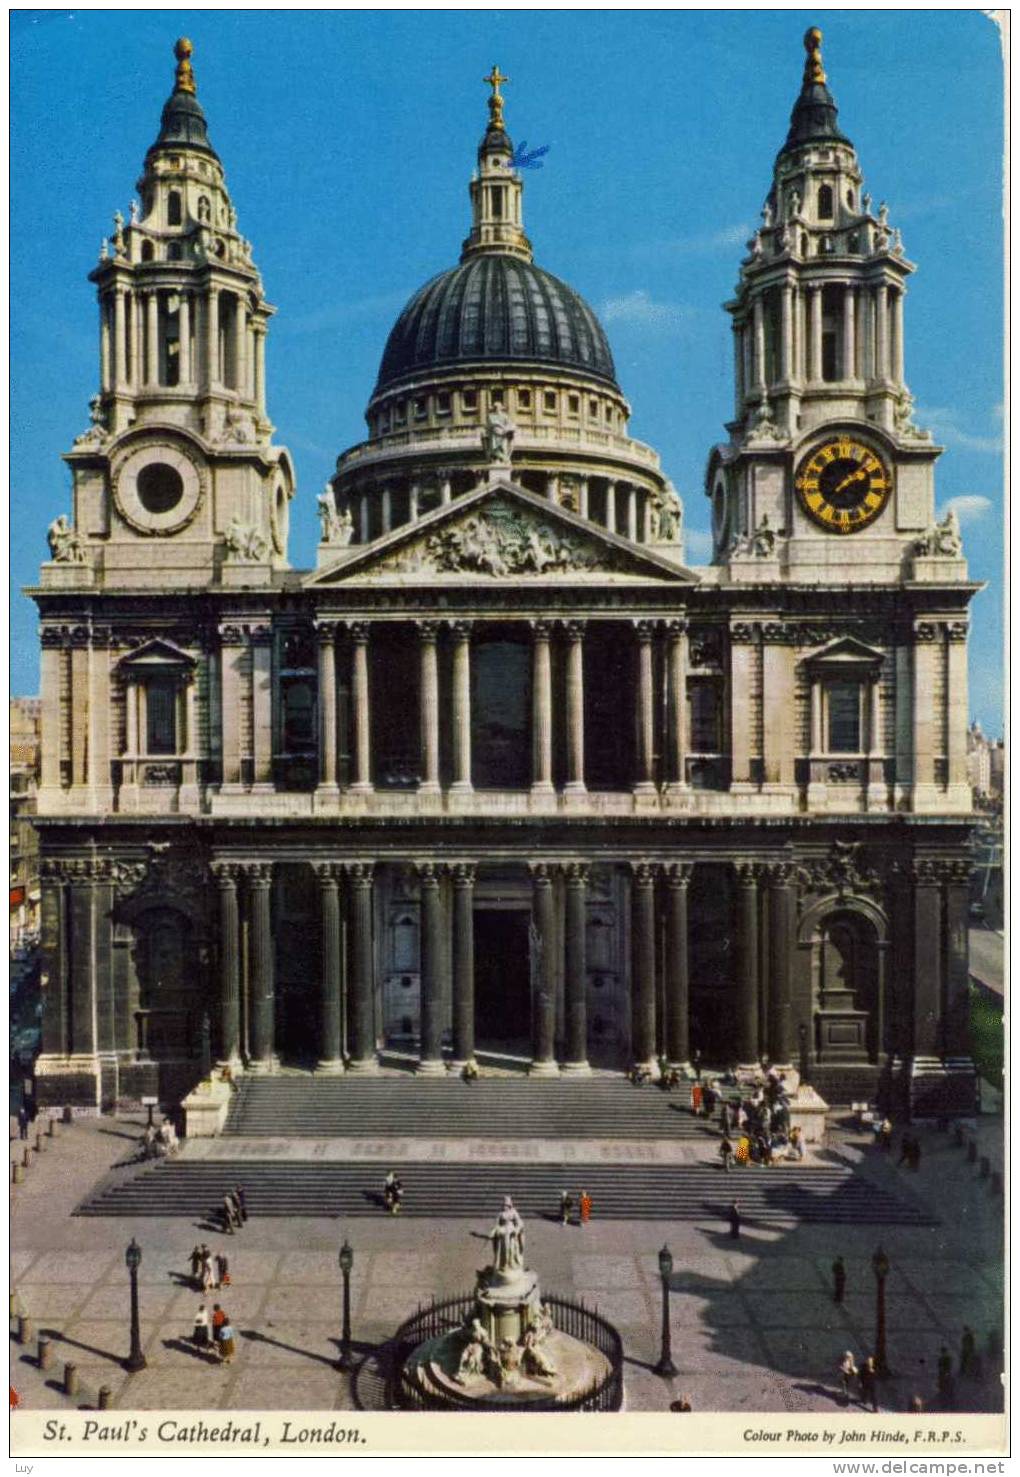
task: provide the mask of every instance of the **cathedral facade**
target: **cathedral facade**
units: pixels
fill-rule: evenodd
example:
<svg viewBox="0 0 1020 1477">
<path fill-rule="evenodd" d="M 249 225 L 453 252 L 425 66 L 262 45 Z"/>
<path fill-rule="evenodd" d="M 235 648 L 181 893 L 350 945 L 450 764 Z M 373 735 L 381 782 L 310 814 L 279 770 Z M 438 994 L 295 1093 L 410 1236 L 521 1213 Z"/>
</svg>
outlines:
<svg viewBox="0 0 1020 1477">
<path fill-rule="evenodd" d="M 705 568 L 685 562 L 683 507 L 654 450 L 627 435 L 628 408 L 600 322 L 576 291 L 534 264 L 497 67 L 470 191 L 472 223 L 458 262 L 416 292 L 391 330 L 366 412 L 367 439 L 343 452 L 317 504 L 322 533 L 312 571 L 287 561 L 294 468 L 269 419 L 263 349 L 272 313 L 198 101 L 188 41 L 177 42 L 177 74 L 131 208 L 90 273 L 99 299 L 99 390 L 72 450 L 73 512 L 54 518 L 40 581 L 43 749 L 39 805 L 45 1025 L 35 1084 L 39 1100 L 93 1109 L 185 1094 L 216 1060 L 246 1071 L 373 1072 L 395 1063 L 435 1077 L 475 1060 L 547 1077 L 672 1064 L 791 1063 L 837 1102 L 881 1091 L 918 1113 L 970 1108 L 975 1084 L 967 1037 L 970 793 L 967 774 L 967 606 L 974 593 L 954 520 L 935 521 L 934 465 L 941 449 L 914 422 L 904 371 L 906 282 L 914 269 L 884 204 L 875 211 L 822 71 L 819 32 L 808 32 L 802 90 L 731 302 L 734 399 L 726 437 L 706 458 L 715 552 Z"/>
</svg>

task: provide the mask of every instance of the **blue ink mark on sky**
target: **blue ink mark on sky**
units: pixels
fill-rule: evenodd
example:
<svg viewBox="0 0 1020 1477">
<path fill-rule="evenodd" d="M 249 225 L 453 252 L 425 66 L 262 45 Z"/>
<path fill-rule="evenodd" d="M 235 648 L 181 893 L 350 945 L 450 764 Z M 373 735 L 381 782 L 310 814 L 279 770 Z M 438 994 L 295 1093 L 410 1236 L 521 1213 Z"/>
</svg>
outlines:
<svg viewBox="0 0 1020 1477">
<path fill-rule="evenodd" d="M 550 145 L 543 146 L 535 150 L 528 152 L 526 141 L 522 141 L 516 148 L 512 158 L 506 166 L 511 169 L 539 169 L 543 167 L 541 159 L 549 151 Z"/>
</svg>

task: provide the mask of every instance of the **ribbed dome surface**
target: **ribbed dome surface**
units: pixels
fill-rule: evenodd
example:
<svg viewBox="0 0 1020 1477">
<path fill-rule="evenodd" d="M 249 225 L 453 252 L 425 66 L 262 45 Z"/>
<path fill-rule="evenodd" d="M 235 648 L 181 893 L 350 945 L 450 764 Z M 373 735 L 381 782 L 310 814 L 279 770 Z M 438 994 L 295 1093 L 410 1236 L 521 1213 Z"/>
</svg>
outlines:
<svg viewBox="0 0 1020 1477">
<path fill-rule="evenodd" d="M 477 255 L 427 282 L 410 300 L 392 329 L 384 351 L 375 394 L 408 376 L 468 363 L 512 362 L 545 364 L 580 371 L 600 379 L 617 389 L 613 360 L 606 336 L 593 311 L 572 288 L 529 262 L 510 254 Z"/>
</svg>

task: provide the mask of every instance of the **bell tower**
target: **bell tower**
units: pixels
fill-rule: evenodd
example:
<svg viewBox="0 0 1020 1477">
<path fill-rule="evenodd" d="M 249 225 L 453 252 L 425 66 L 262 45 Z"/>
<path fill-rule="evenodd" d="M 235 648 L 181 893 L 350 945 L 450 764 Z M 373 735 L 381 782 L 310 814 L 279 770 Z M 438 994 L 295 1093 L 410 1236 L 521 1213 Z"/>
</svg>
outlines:
<svg viewBox="0 0 1020 1477">
<path fill-rule="evenodd" d="M 914 424 L 904 368 L 904 306 L 907 280 L 915 268 L 906 258 L 900 232 L 890 225 L 886 204 L 873 209 L 854 146 L 841 128 L 823 64 L 819 29 L 806 32 L 804 76 L 757 228 L 741 266 L 735 297 L 725 305 L 733 320 L 735 406 L 728 444 L 716 448 L 710 460 L 706 490 L 713 503 L 714 563 L 729 564 L 735 579 L 750 577 L 743 564 L 752 561 L 754 577 L 892 582 L 910 575 L 915 545 L 934 534 L 934 463 L 941 450 Z"/>
<path fill-rule="evenodd" d="M 67 455 L 74 483 L 75 581 L 129 588 L 171 578 L 174 584 L 265 584 L 275 568 L 286 567 L 288 514 L 295 481 L 288 452 L 273 444 L 265 397 L 265 338 L 272 313 L 248 241 L 241 236 L 219 158 L 210 142 L 191 63 L 192 43 L 183 37 L 175 44 L 176 76 L 156 140 L 148 150 L 127 221 L 118 210 L 90 280 L 96 284 L 99 307 L 99 391 L 91 403 L 91 424 Z M 63 585 L 72 572 L 60 570 Z"/>
</svg>

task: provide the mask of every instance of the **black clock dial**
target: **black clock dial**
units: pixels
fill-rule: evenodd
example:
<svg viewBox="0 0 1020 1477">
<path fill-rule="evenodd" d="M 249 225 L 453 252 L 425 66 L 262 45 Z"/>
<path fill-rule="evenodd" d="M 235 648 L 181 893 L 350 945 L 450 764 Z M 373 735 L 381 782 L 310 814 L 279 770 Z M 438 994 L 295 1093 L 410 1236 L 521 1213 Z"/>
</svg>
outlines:
<svg viewBox="0 0 1020 1477">
<path fill-rule="evenodd" d="M 839 438 L 820 447 L 801 463 L 795 482 L 802 506 L 809 517 L 826 531 L 844 534 L 856 532 L 872 523 L 884 509 L 892 490 L 891 475 L 881 458 L 870 448 L 849 438 Z"/>
</svg>

